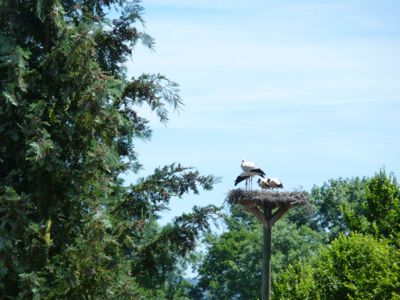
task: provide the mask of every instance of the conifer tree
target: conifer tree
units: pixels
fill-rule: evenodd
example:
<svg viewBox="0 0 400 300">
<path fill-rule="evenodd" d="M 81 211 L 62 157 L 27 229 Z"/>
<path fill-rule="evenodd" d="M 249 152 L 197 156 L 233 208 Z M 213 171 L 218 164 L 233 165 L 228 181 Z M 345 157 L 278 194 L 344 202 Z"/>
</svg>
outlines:
<svg viewBox="0 0 400 300">
<path fill-rule="evenodd" d="M 63 299 L 85 299 L 92 298 L 133 299 L 145 294 L 145 289 L 160 286 L 175 262 L 194 248 L 195 241 L 201 231 L 209 229 L 208 216 L 216 211 L 214 207 L 198 208 L 148 237 L 148 228 L 159 212 L 167 207 L 171 197 L 181 197 L 189 191 L 197 193 L 199 188 L 211 189 L 215 181 L 214 176 L 203 176 L 193 169 L 184 167 L 177 163 L 157 169 L 153 174 L 134 185 L 125 186 L 119 176 L 126 171 L 137 171 L 140 166 L 134 146 L 137 139 L 148 139 L 151 133 L 147 120 L 140 115 L 138 108 L 146 103 L 163 122 L 168 121 L 168 108 L 176 109 L 182 104 L 177 84 L 160 74 L 146 74 L 128 79 L 123 63 L 134 53 L 134 47 L 139 41 L 151 48 L 154 43 L 151 37 L 141 31 L 142 9 L 138 1 L 103 0 L 2 0 L 0 6 L 0 292 L 5 298 Z M 146 276 L 158 280 L 147 281 Z"/>
</svg>

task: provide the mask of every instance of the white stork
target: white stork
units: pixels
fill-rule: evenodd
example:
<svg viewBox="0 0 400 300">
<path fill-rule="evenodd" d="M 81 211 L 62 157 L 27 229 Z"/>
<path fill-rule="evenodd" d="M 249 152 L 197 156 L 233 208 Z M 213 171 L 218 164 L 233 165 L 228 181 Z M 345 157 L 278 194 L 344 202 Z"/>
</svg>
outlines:
<svg viewBox="0 0 400 300">
<path fill-rule="evenodd" d="M 257 182 L 261 189 L 270 189 L 279 188 L 283 188 L 283 185 L 281 180 L 276 178 L 259 178 Z"/>
<path fill-rule="evenodd" d="M 242 160 L 241 165 L 243 172 L 236 178 L 235 182 L 235 186 L 239 183 L 244 180 L 246 180 L 246 190 L 247 190 L 249 182 L 250 182 L 250 190 L 252 186 L 252 177 L 255 176 L 265 177 L 265 172 L 260 169 L 255 163 Z"/>
</svg>

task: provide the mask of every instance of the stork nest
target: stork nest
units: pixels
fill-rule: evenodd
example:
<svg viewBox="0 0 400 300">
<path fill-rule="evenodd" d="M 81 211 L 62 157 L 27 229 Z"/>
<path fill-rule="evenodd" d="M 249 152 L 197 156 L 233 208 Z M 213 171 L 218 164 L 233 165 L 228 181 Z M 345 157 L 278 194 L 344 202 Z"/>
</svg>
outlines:
<svg viewBox="0 0 400 300">
<path fill-rule="evenodd" d="M 231 190 L 228 196 L 228 201 L 230 204 L 253 205 L 258 205 L 260 206 L 267 205 L 273 208 L 283 206 L 294 206 L 309 205 L 308 197 L 306 192 L 291 192 L 257 191 L 247 191 L 240 189 Z"/>
</svg>

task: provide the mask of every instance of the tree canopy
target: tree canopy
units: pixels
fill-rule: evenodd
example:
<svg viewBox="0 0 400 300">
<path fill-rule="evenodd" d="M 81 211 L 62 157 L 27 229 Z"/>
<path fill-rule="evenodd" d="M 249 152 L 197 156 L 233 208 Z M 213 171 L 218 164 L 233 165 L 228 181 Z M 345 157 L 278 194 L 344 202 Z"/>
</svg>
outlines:
<svg viewBox="0 0 400 300">
<path fill-rule="evenodd" d="M 272 299 L 399 299 L 399 281 L 398 212 L 399 185 L 393 175 L 382 169 L 370 178 L 331 179 L 319 187 L 315 186 L 310 193 L 310 207 L 291 209 L 288 214 L 276 223 L 272 230 Z M 240 207 L 234 206 L 226 220 L 228 231 L 209 239 L 208 251 L 199 265 L 199 279 L 198 288 L 201 292 L 197 299 L 256 299 L 260 297 L 261 275 L 262 228 L 252 216 L 242 211 Z"/>
<path fill-rule="evenodd" d="M 396 299 L 400 297 L 399 288 L 400 266 L 398 265 L 400 250 L 390 246 L 387 240 L 376 240 L 371 236 L 354 233 L 347 236 L 341 234 L 327 247 L 323 249 L 319 255 L 307 261 L 300 260 L 283 272 L 275 286 L 274 298 L 280 299 Z"/>
<path fill-rule="evenodd" d="M 143 29 L 143 9 L 139 1 L 103 0 L 2 0 L 0 6 L 0 293 L 4 299 L 254 299 L 259 297 L 261 278 L 261 225 L 241 209 L 233 207 L 225 219 L 226 231 L 212 234 L 210 224 L 221 212 L 216 206 L 196 207 L 162 227 L 157 223 L 160 213 L 168 208 L 171 198 L 211 189 L 218 180 L 213 176 L 200 174 L 196 169 L 184 166 L 177 162 L 156 168 L 153 173 L 127 185 L 120 176 L 127 172 L 136 173 L 141 167 L 135 145 L 138 140 L 149 140 L 152 131 L 140 108 L 145 104 L 163 122 L 167 122 L 169 113 L 182 105 L 178 84 L 161 74 L 142 74 L 129 78 L 125 66 L 127 59 L 135 53 L 135 46 L 140 42 L 151 49 L 155 42 Z M 310 191 L 311 208 L 291 210 L 273 229 L 273 299 L 400 299 L 400 253 L 400 187 L 395 177 L 382 169 L 371 178 L 333 179 Z M 198 279 L 192 281 L 186 280 L 183 274 L 187 262 L 194 258 L 194 251 L 201 237 L 207 237 L 205 254 L 197 260 Z"/>
<path fill-rule="evenodd" d="M 358 232 L 372 235 L 379 238 L 387 238 L 400 249 L 400 186 L 393 174 L 387 174 L 384 170 L 380 170 L 374 177 L 367 181 L 365 192 L 365 197 L 363 197 L 357 207 L 347 205 L 344 209 L 346 221 L 350 230 Z"/>
<path fill-rule="evenodd" d="M 0 167 L 0 293 L 7 298 L 106 298 L 131 299 L 145 295 L 147 289 L 162 286 L 179 257 L 183 257 L 194 248 L 199 234 L 209 229 L 208 217 L 216 212 L 216 207 L 197 208 L 166 227 L 158 230 L 151 230 L 153 221 L 161 210 L 167 209 L 170 197 L 182 197 L 185 193 L 211 189 L 216 180 L 214 176 L 204 176 L 194 169 L 176 163 L 156 169 L 153 174 L 129 186 L 125 186 L 119 175 L 127 171 L 136 172 L 140 166 L 135 148 L 136 139 L 149 139 L 151 132 L 147 120 L 140 115 L 140 107 L 147 104 L 163 123 L 168 120 L 168 111 L 178 109 L 182 102 L 177 84 L 161 74 L 144 74 L 128 79 L 124 64 L 134 52 L 134 46 L 140 42 L 152 49 L 154 40 L 142 30 L 142 8 L 139 1 L 97 0 L 72 1 L 68 0 L 30 0 L 24 1 L 4 0 L 0 5 Z M 141 278 L 144 273 L 155 280 L 149 281 Z"/>
</svg>

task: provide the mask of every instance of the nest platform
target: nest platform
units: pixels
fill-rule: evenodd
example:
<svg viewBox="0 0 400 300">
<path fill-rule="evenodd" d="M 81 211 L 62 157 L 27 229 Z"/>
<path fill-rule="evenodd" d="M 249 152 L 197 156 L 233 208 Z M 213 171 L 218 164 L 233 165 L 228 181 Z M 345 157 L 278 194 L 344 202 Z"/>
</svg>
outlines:
<svg viewBox="0 0 400 300">
<path fill-rule="evenodd" d="M 267 191 L 247 191 L 240 189 L 231 190 L 228 196 L 228 202 L 232 205 L 238 204 L 252 213 L 266 228 L 270 228 L 291 208 L 296 206 L 309 205 L 307 193 L 303 192 L 289 192 Z M 268 215 L 266 215 L 266 211 L 268 211 Z"/>
<path fill-rule="evenodd" d="M 254 204 L 260 206 L 268 205 L 273 208 L 283 206 L 293 206 L 308 205 L 308 198 L 307 193 L 303 192 L 288 192 L 266 191 L 247 191 L 240 189 L 235 189 L 230 192 L 228 196 L 228 200 L 230 204 L 238 204 L 245 205 Z"/>
</svg>

